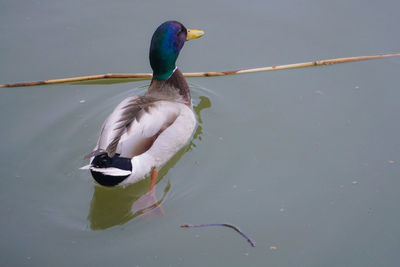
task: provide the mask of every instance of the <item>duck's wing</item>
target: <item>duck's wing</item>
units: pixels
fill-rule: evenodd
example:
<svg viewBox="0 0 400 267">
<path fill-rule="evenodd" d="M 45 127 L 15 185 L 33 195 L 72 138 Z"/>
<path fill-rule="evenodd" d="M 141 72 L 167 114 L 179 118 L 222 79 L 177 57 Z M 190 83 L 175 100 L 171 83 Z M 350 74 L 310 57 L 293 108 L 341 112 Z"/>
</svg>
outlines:
<svg viewBox="0 0 400 267">
<path fill-rule="evenodd" d="M 179 114 L 179 108 L 175 108 L 175 105 L 171 102 L 145 95 L 145 96 L 134 97 L 128 98 L 119 104 L 106 120 L 103 125 L 96 149 L 85 157 L 92 157 L 103 153 L 107 153 L 109 157 L 113 157 L 117 153 L 124 157 L 132 157 L 141 154 L 149 149 L 156 139 L 158 135 L 174 122 Z"/>
</svg>

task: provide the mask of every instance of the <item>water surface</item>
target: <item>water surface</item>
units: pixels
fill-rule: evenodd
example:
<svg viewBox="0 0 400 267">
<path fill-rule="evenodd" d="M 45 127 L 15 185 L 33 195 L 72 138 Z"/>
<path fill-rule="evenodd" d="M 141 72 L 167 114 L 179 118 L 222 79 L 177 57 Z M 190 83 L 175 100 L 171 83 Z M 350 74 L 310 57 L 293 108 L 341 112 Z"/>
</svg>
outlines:
<svg viewBox="0 0 400 267">
<path fill-rule="evenodd" d="M 163 169 L 156 190 L 162 206 L 150 216 L 136 212 L 133 203 L 148 190 L 149 179 L 131 187 L 111 189 L 96 186 L 89 173 L 78 169 L 86 163 L 82 157 L 94 147 L 101 124 L 116 105 L 127 96 L 144 93 L 148 81 L 107 85 L 59 85 L 19 88 L 1 88 L 0 93 L 1 150 L 0 163 L 0 262 L 5 266 L 110 266 L 354 266 L 397 266 L 400 245 L 399 178 L 400 165 L 399 87 L 400 59 L 393 58 L 332 66 L 213 78 L 189 79 L 199 124 L 194 137 Z M 189 27 L 205 29 L 205 37 L 186 43 L 177 64 L 184 72 L 224 70 L 292 63 L 319 59 L 396 52 L 400 49 L 398 1 L 390 0 L 377 2 L 351 1 L 134 1 L 0 1 L 0 83 L 115 72 L 149 72 L 148 47 L 153 30 L 165 20 L 177 19 Z M 231 229 L 219 228 L 180 229 L 179 224 L 233 223 L 257 242 L 254 249 Z"/>
</svg>

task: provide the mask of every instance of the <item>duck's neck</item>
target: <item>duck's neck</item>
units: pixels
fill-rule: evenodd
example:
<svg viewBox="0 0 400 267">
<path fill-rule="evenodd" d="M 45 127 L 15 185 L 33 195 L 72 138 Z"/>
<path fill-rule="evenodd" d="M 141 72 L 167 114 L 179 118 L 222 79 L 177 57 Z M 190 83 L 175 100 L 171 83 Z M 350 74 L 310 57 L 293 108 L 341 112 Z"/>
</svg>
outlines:
<svg viewBox="0 0 400 267">
<path fill-rule="evenodd" d="M 163 99 L 172 99 L 176 101 L 181 102 L 188 105 L 191 105 L 191 97 L 189 87 L 182 73 L 179 69 L 175 69 L 172 75 L 166 80 L 158 80 L 153 78 L 150 85 L 148 90 L 147 95 Z"/>
</svg>

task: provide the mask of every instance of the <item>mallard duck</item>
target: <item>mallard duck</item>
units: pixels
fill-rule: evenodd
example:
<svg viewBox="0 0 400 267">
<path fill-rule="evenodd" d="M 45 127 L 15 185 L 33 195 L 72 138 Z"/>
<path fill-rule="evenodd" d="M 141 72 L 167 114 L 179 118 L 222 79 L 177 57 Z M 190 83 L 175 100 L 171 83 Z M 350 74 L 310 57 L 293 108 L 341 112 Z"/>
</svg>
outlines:
<svg viewBox="0 0 400 267">
<path fill-rule="evenodd" d="M 151 172 L 151 186 L 155 185 L 158 169 L 166 163 L 190 138 L 196 126 L 196 119 L 193 111 L 189 87 L 182 73 L 175 65 L 180 51 L 186 41 L 200 37 L 205 33 L 200 30 L 189 30 L 178 21 L 167 21 L 160 25 L 153 34 L 151 41 L 149 57 L 151 67 L 153 71 L 153 77 L 147 92 L 141 96 L 135 96 L 127 98 L 120 103 L 108 117 L 103 124 L 97 144 L 93 151 L 84 157 L 90 159 L 90 163 L 86 168 L 90 170 L 93 177 L 101 186 L 123 186 L 135 183 L 143 179 Z"/>
</svg>

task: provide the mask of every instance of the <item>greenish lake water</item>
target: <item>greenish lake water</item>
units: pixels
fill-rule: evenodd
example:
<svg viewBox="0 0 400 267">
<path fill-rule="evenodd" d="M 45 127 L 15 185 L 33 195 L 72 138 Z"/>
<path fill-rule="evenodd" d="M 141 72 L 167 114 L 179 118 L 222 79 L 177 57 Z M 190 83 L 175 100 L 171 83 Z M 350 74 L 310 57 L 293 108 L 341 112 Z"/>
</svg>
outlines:
<svg viewBox="0 0 400 267">
<path fill-rule="evenodd" d="M 400 103 L 400 57 L 331 66 L 212 78 L 191 78 L 192 96 L 199 123 L 194 137 L 162 170 L 156 189 L 161 206 L 144 214 L 138 213 L 134 203 L 148 190 L 149 179 L 129 187 L 108 189 L 96 186 L 88 172 L 78 169 L 88 163 L 82 159 L 95 145 L 102 122 L 118 103 L 128 96 L 144 93 L 149 81 L 114 84 L 71 84 L 18 88 L 0 88 L 0 265 L 6 266 L 397 266 L 400 247 Z M 178 60 L 178 67 L 184 72 L 228 70 L 241 68 L 266 66 L 340 57 L 400 52 L 400 2 L 395 0 L 373 1 L 350 0 L 262 1 L 180 1 L 0 0 L 0 83 L 48 79 L 113 72 L 149 72 L 148 51 L 151 37 L 158 24 L 174 18 L 189 28 L 201 28 L 207 33 L 202 38 L 186 43 Z M 180 224 L 229 223 L 237 226 L 257 243 L 255 249 L 231 229 L 219 227 L 182 230 Z"/>
</svg>

